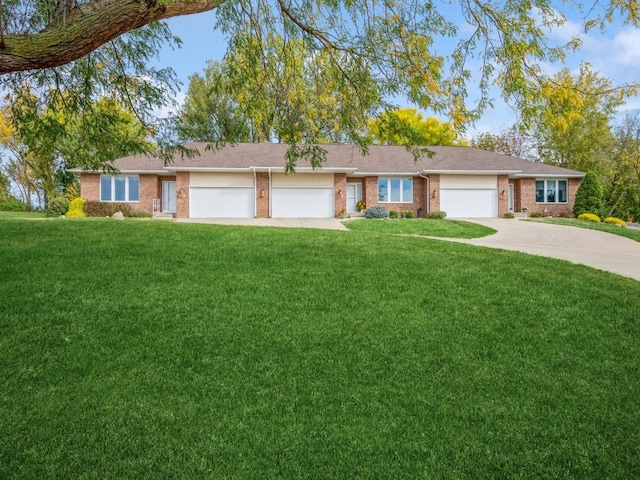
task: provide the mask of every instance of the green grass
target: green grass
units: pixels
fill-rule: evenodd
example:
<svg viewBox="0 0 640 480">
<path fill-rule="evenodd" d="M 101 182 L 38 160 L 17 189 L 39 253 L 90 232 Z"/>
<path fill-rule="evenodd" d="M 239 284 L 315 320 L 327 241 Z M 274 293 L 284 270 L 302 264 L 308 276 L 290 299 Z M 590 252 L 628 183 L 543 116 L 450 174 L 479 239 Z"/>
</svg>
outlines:
<svg viewBox="0 0 640 480">
<path fill-rule="evenodd" d="M 424 219 L 359 219 L 343 222 L 348 229 L 360 232 L 390 234 L 411 235 L 456 238 L 478 238 L 496 233 L 494 229 L 469 222 L 454 220 Z"/>
<path fill-rule="evenodd" d="M 640 230 L 631 228 L 623 228 L 619 226 L 608 224 L 603 222 L 599 223 L 583 220 L 574 219 L 552 218 L 547 218 L 543 219 L 528 219 L 525 221 L 534 221 L 551 224 L 572 226 L 601 231 L 629 238 L 638 242 L 640 242 Z"/>
<path fill-rule="evenodd" d="M 12 212 L 0 211 L 0 221 L 4 220 L 27 219 L 39 219 L 46 218 L 44 212 Z"/>
<path fill-rule="evenodd" d="M 67 478 L 618 478 L 640 478 L 640 282 L 555 260 L 422 238 L 318 230 L 233 227 L 158 222 L 1 221 L 0 225 L 0 479 Z"/>
</svg>

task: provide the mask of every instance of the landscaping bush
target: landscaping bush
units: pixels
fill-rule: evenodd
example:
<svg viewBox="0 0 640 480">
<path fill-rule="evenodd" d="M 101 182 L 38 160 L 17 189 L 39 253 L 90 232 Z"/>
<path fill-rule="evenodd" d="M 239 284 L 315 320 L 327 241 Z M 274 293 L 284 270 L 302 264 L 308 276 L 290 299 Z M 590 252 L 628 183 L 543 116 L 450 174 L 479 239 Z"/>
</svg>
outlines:
<svg viewBox="0 0 640 480">
<path fill-rule="evenodd" d="M 515 214 L 512 212 L 509 211 L 504 213 L 504 218 L 511 219 L 515 218 Z"/>
<path fill-rule="evenodd" d="M 152 212 L 147 211 L 143 210 L 132 210 L 129 216 L 132 218 L 152 218 L 153 216 Z"/>
<path fill-rule="evenodd" d="M 409 219 L 414 218 L 414 212 L 411 210 L 405 210 L 403 213 L 403 217 Z"/>
<path fill-rule="evenodd" d="M 360 200 L 356 203 L 356 207 L 358 211 L 358 212 L 362 212 L 366 210 L 366 203 L 364 200 Z"/>
<path fill-rule="evenodd" d="M 382 206 L 376 206 L 372 207 L 369 207 L 365 212 L 365 218 L 387 218 L 388 214 L 386 208 Z"/>
<path fill-rule="evenodd" d="M 558 214 L 559 219 L 560 218 L 573 218 L 573 214 L 572 216 L 571 213 L 567 212 L 562 212 Z"/>
<path fill-rule="evenodd" d="M 613 217 L 606 217 L 604 221 L 605 223 L 610 224 L 616 225 L 625 228 L 627 226 L 625 221 L 621 219 Z"/>
<path fill-rule="evenodd" d="M 85 218 L 86 214 L 82 211 L 77 209 L 73 210 L 69 210 L 65 215 L 66 218 Z"/>
<path fill-rule="evenodd" d="M 580 215 L 579 214 L 578 219 L 581 220 L 589 221 L 593 222 L 600 223 L 601 221 L 600 217 L 596 215 L 589 213 L 584 213 Z"/>
<path fill-rule="evenodd" d="M 10 197 L 0 200 L 0 211 L 11 212 L 25 212 L 29 210 L 26 204 L 20 200 L 14 197 Z"/>
<path fill-rule="evenodd" d="M 446 212 L 442 211 L 432 211 L 427 213 L 426 218 L 433 219 L 444 219 L 446 216 Z"/>
<path fill-rule="evenodd" d="M 69 205 L 69 208 L 66 214 L 66 218 L 82 218 L 86 216 L 84 209 L 86 202 L 82 198 L 78 197 L 72 200 Z"/>
<path fill-rule="evenodd" d="M 533 211 L 535 212 L 530 212 L 528 216 L 531 218 L 543 218 L 544 216 L 544 212 L 540 211 Z"/>
<path fill-rule="evenodd" d="M 58 217 L 62 216 L 66 214 L 69 208 L 69 199 L 62 197 L 55 197 L 50 199 L 47 205 L 45 213 L 49 217 Z"/>
<path fill-rule="evenodd" d="M 603 208 L 603 194 L 601 185 L 596 174 L 592 172 L 588 172 L 584 178 L 577 192 L 573 209 L 574 217 L 578 217 L 584 213 L 594 212 L 597 215 L 601 215 Z"/>
<path fill-rule="evenodd" d="M 398 212 L 394 210 L 390 210 L 392 211 L 389 211 L 389 218 L 397 219 L 398 217 Z"/>
<path fill-rule="evenodd" d="M 125 217 L 131 216 L 132 209 L 128 204 L 124 203 L 98 202 L 99 201 L 88 201 L 85 205 L 85 211 L 88 217 L 103 217 L 112 216 L 115 212 L 120 211 Z"/>
</svg>

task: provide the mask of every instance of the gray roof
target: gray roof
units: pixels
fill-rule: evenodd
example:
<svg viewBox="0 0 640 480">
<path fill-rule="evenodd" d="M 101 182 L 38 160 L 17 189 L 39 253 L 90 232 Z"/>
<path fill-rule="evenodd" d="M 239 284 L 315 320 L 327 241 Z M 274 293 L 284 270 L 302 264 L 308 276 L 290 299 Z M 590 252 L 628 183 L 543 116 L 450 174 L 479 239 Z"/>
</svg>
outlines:
<svg viewBox="0 0 640 480">
<path fill-rule="evenodd" d="M 555 176 L 570 177 L 583 177 L 584 173 L 563 168 L 530 161 L 469 147 L 451 147 L 435 146 L 427 148 L 435 154 L 431 157 L 424 156 L 416 161 L 411 153 L 403 146 L 370 146 L 367 155 L 362 155 L 358 147 L 350 145 L 321 145 L 327 152 L 327 159 L 322 168 L 325 171 L 343 171 L 355 176 L 382 174 L 454 173 L 463 174 L 507 174 L 513 177 Z M 206 143 L 192 143 L 184 145 L 188 148 L 197 150 L 200 154 L 189 158 L 176 153 L 172 162 L 165 166 L 160 158 L 150 155 L 138 155 L 117 159 L 111 164 L 118 170 L 129 173 L 153 173 L 166 174 L 177 171 L 214 171 L 263 170 L 282 171 L 285 165 L 285 154 L 289 146 L 285 144 L 261 143 L 252 143 L 228 144 L 218 149 Z M 297 164 L 297 171 L 311 170 L 310 164 L 305 160 L 300 160 Z"/>
</svg>

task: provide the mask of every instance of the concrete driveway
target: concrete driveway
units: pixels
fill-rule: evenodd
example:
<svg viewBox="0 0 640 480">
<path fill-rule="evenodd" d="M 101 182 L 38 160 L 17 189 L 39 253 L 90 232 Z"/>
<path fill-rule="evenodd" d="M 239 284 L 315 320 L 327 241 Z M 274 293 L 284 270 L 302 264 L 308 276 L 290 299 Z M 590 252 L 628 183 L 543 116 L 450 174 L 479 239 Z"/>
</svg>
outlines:
<svg viewBox="0 0 640 480">
<path fill-rule="evenodd" d="M 576 227 L 556 225 L 511 219 L 491 218 L 493 219 L 469 219 L 469 221 L 490 227 L 498 231 L 495 235 L 471 240 L 451 239 L 455 241 L 475 245 L 516 251 L 565 260 L 575 263 L 614 273 L 640 281 L 640 243 L 627 238 L 593 230 Z"/>
</svg>

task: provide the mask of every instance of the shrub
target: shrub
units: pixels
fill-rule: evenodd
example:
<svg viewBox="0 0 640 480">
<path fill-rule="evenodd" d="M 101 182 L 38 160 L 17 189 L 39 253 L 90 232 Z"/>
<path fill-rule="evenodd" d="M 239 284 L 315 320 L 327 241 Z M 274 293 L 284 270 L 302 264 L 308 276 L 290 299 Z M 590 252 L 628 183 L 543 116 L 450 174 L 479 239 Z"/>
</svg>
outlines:
<svg viewBox="0 0 640 480">
<path fill-rule="evenodd" d="M 598 178 L 594 172 L 588 172 L 584 178 L 577 192 L 573 209 L 574 217 L 578 217 L 584 213 L 594 212 L 597 215 L 601 215 L 603 208 L 603 192 Z"/>
<path fill-rule="evenodd" d="M 29 210 L 26 204 L 20 200 L 14 197 L 8 197 L 0 201 L 0 211 L 13 212 L 25 212 Z"/>
<path fill-rule="evenodd" d="M 405 218 L 409 219 L 414 218 L 414 212 L 411 210 L 405 210 L 403 213 L 404 218 Z"/>
<path fill-rule="evenodd" d="M 392 211 L 389 211 L 389 218 L 397 219 L 398 217 L 398 212 L 394 210 L 390 210 Z"/>
<path fill-rule="evenodd" d="M 565 211 L 558 214 L 558 217 L 563 218 L 573 218 L 573 215 L 572 217 L 571 213 Z"/>
<path fill-rule="evenodd" d="M 366 210 L 366 203 L 364 200 L 360 200 L 356 203 L 356 207 L 359 212 L 362 212 Z"/>
<path fill-rule="evenodd" d="M 387 218 L 388 214 L 386 208 L 383 206 L 376 206 L 372 207 L 369 207 L 365 212 L 365 218 Z"/>
<path fill-rule="evenodd" d="M 55 197 L 50 199 L 47 205 L 46 210 L 46 216 L 51 217 L 59 217 L 64 215 L 67 213 L 69 206 L 69 199 L 62 197 Z"/>
<path fill-rule="evenodd" d="M 152 212 L 147 211 L 143 210 L 132 210 L 129 216 L 132 218 L 152 218 L 153 216 Z"/>
<path fill-rule="evenodd" d="M 72 210 L 68 210 L 65 216 L 67 218 L 82 218 L 86 217 L 85 211 L 84 213 L 83 211 L 76 209 Z"/>
<path fill-rule="evenodd" d="M 625 228 L 627 226 L 625 221 L 621 219 L 613 217 L 608 217 L 603 221 L 606 223 L 616 225 Z"/>
<path fill-rule="evenodd" d="M 130 206 L 125 203 L 117 203 L 93 201 L 88 201 L 85 205 L 85 211 L 88 217 L 103 217 L 112 216 L 115 212 L 120 211 L 122 212 L 124 216 L 130 216 L 132 211 Z"/>
<path fill-rule="evenodd" d="M 444 219 L 446 216 L 446 212 L 442 211 L 432 211 L 427 213 L 426 218 L 433 219 Z"/>
<path fill-rule="evenodd" d="M 515 214 L 512 212 L 509 211 L 504 213 L 504 218 L 511 219 L 515 218 Z"/>
<path fill-rule="evenodd" d="M 80 197 L 79 197 L 72 199 L 69 205 L 69 211 L 74 210 L 80 210 L 80 211 L 84 212 L 85 204 L 86 204 L 85 200 Z"/>
<path fill-rule="evenodd" d="M 541 211 L 533 211 L 535 212 L 530 212 L 528 216 L 531 218 L 542 218 L 544 217 L 544 213 Z"/>
<path fill-rule="evenodd" d="M 589 213 L 584 213 L 580 215 L 579 215 L 578 219 L 581 220 L 589 221 L 598 223 L 602 222 L 599 216 Z"/>
</svg>

